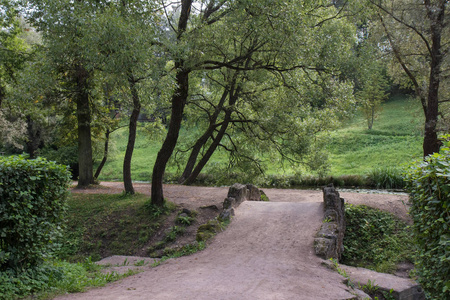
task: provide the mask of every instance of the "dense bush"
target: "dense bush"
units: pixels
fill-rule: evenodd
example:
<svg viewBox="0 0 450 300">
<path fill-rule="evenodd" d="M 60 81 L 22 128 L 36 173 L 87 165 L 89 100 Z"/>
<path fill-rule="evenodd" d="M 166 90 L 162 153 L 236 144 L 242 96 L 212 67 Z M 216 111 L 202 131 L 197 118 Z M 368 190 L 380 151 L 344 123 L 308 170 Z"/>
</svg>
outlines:
<svg viewBox="0 0 450 300">
<path fill-rule="evenodd" d="M 28 160 L 21 156 L 0 157 L 0 269 L 4 270 L 10 268 L 16 269 L 26 268 L 36 265 L 44 259 L 52 247 L 52 243 L 59 231 L 66 205 L 65 201 L 70 174 L 65 167 L 42 159 Z"/>
<path fill-rule="evenodd" d="M 450 141 L 444 141 L 444 145 L 439 152 L 429 156 L 423 161 L 418 162 L 412 166 L 405 175 L 412 201 L 411 214 L 414 221 L 414 232 L 419 249 L 417 259 L 417 268 L 420 282 L 430 299 L 450 299 L 450 293 L 450 175 Z"/>
<path fill-rule="evenodd" d="M 111 273 L 105 274 L 100 271 L 101 267 L 92 262 L 89 258 L 82 263 L 70 263 L 58 261 L 46 262 L 44 264 L 23 270 L 15 270 L 11 269 L 0 272 L 0 300 L 21 299 L 30 295 L 27 299 L 48 299 L 59 294 L 80 292 L 91 286 L 102 286 L 109 282 L 119 279 L 129 274 L 120 275 L 116 273 Z"/>
<path fill-rule="evenodd" d="M 346 226 L 346 230 L 344 240 L 344 252 L 342 258 L 342 263 L 355 266 L 368 268 L 381 272 L 389 273 L 395 271 L 397 263 L 407 261 L 413 261 L 414 246 L 411 240 L 411 233 L 406 223 L 405 223 L 389 213 L 362 205 L 358 206 L 347 204 L 345 208 Z"/>
<path fill-rule="evenodd" d="M 386 168 L 376 168 L 371 171 L 367 174 L 367 185 L 371 187 L 379 188 L 392 189 L 400 189 L 405 187 L 405 183 L 403 177 L 402 170 L 398 168 L 392 167 L 388 167 Z"/>
</svg>

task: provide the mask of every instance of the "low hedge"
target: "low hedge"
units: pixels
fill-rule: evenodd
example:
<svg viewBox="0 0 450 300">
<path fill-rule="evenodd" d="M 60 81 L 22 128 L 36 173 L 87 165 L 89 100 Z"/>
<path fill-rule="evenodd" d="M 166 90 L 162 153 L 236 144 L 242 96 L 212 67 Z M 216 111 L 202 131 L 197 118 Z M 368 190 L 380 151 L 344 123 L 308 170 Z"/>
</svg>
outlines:
<svg viewBox="0 0 450 300">
<path fill-rule="evenodd" d="M 26 268 L 38 265 L 50 252 L 53 246 L 53 242 L 61 229 L 60 225 L 63 219 L 66 208 L 66 199 L 70 174 L 66 167 L 43 159 L 28 160 L 21 156 L 12 156 L 8 157 L 0 157 L 0 270 Z"/>
<path fill-rule="evenodd" d="M 423 161 L 418 162 L 411 167 L 405 175 L 412 201 L 411 214 L 414 221 L 414 233 L 418 247 L 418 253 L 416 259 L 419 281 L 427 294 L 429 299 L 450 299 L 450 143 L 448 140 L 450 136 L 447 136 L 447 141 L 444 141 L 444 145 L 439 152 L 429 156 Z"/>
</svg>

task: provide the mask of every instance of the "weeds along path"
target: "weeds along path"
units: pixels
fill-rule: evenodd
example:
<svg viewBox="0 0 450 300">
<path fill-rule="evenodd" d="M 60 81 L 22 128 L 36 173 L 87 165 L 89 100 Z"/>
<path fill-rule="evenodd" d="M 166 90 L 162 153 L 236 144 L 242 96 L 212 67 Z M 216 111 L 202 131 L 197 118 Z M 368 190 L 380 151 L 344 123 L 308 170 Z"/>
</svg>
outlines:
<svg viewBox="0 0 450 300">
<path fill-rule="evenodd" d="M 244 202 L 236 211 L 236 215 L 227 230 L 217 235 L 207 249 L 190 256 L 169 260 L 154 269 L 150 267 L 144 272 L 99 289 L 94 289 L 85 293 L 69 295 L 57 299 L 213 299 L 350 299 L 355 297 L 347 291 L 347 286 L 342 283 L 342 276 L 320 265 L 322 260 L 313 254 L 313 238 L 323 219 L 322 203 L 316 202 Z"/>
</svg>

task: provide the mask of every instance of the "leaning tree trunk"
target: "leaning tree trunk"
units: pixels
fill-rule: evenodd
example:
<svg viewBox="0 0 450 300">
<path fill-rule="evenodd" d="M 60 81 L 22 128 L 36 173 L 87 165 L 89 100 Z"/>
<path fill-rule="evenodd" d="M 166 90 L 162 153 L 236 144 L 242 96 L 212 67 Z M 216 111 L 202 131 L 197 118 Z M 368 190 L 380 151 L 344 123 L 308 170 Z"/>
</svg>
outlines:
<svg viewBox="0 0 450 300">
<path fill-rule="evenodd" d="M 76 75 L 77 93 L 76 97 L 78 129 L 78 156 L 79 172 L 78 187 L 86 187 L 89 185 L 94 183 L 93 170 L 92 148 L 91 135 L 91 115 L 88 90 L 88 79 L 89 75 L 85 68 L 78 65 Z"/>
<path fill-rule="evenodd" d="M 172 103 L 171 115 L 168 132 L 165 140 L 157 156 L 153 170 L 151 190 L 151 204 L 160 207 L 164 205 L 163 186 L 163 178 L 166 166 L 172 154 L 177 142 L 181 125 L 185 105 L 188 97 L 189 85 L 189 70 L 184 69 L 184 61 L 180 59 L 175 62 L 176 76 L 176 81 L 177 87 L 172 96 L 171 105 Z M 180 40 L 187 27 L 187 24 L 191 10 L 192 0 L 182 0 L 182 5 L 178 25 L 178 29 L 177 40 Z"/>
<path fill-rule="evenodd" d="M 217 127 L 216 122 L 219 115 L 223 108 L 226 99 L 228 94 L 228 90 L 225 90 L 223 93 L 221 98 L 213 114 L 209 119 L 209 125 L 202 136 L 198 139 L 192 148 L 191 153 L 189 157 L 182 175 L 178 180 L 179 183 L 183 183 L 191 174 L 194 168 L 197 161 L 198 156 L 202 148 L 213 134 L 216 127 Z"/>
<path fill-rule="evenodd" d="M 130 117 L 128 142 L 124 159 L 123 168 L 123 173 L 124 189 L 127 194 L 133 194 L 135 193 L 132 182 L 131 173 L 131 163 L 135 142 L 136 138 L 137 124 L 141 108 L 141 104 L 139 98 L 138 92 L 136 88 L 136 82 L 132 75 L 130 75 L 129 80 L 130 87 L 132 95 L 133 105 L 133 109 L 132 113 Z"/>
<path fill-rule="evenodd" d="M 431 22 L 430 30 L 432 46 L 431 47 L 431 59 L 429 81 L 427 105 L 425 116 L 425 130 L 423 146 L 423 151 L 424 157 L 439 151 L 440 145 L 437 134 L 437 125 L 439 109 L 439 91 L 442 59 L 443 57 L 441 51 L 441 36 L 444 25 L 444 21 L 446 1 L 441 1 L 439 9 L 430 4 L 429 1 L 425 1 L 428 12 L 428 16 Z"/>
<path fill-rule="evenodd" d="M 189 72 L 181 69 L 177 74 L 176 79 L 178 86 L 172 98 L 172 109 L 168 132 L 165 140 L 157 156 L 153 170 L 151 192 L 151 204 L 157 206 L 163 206 L 164 204 L 163 189 L 162 188 L 164 172 L 167 164 L 172 154 L 177 142 L 181 125 L 184 109 L 188 95 L 188 86 Z"/>
<path fill-rule="evenodd" d="M 213 141 L 207 150 L 198 163 L 195 168 L 183 183 L 183 184 L 188 185 L 193 184 L 195 180 L 209 160 L 217 148 L 220 144 L 222 139 L 225 134 L 231 120 L 231 116 L 233 111 L 234 106 L 238 99 L 242 88 L 239 87 L 235 89 L 234 82 L 230 89 L 229 94 L 228 108 L 225 111 L 225 115 L 218 132 L 215 138 L 213 138 Z"/>
<path fill-rule="evenodd" d="M 104 153 L 102 160 L 97 169 L 95 173 L 94 177 L 95 181 L 99 176 L 107 160 L 108 156 L 109 149 L 109 145 L 110 129 L 107 129 L 105 133 Z"/>
<path fill-rule="evenodd" d="M 188 185 L 193 184 L 196 179 L 215 151 L 220 144 L 222 139 L 225 134 L 231 120 L 231 116 L 235 105 L 239 97 L 241 91 L 240 87 L 235 88 L 236 81 L 234 79 L 233 82 L 229 88 L 230 89 L 228 93 L 224 93 L 223 95 L 229 95 L 228 108 L 225 109 L 225 115 L 218 132 L 214 139 L 211 132 L 210 137 L 214 140 L 193 170 L 183 183 L 183 184 Z"/>
<path fill-rule="evenodd" d="M 424 157 L 439 151 L 440 145 L 437 135 L 437 124 L 439 112 L 439 93 L 441 66 L 442 62 L 441 41 L 441 37 L 444 26 L 444 20 L 446 4 L 447 1 L 441 0 L 436 10 L 436 5 L 431 5 L 430 1 L 424 1 L 428 17 L 431 25 L 429 30 L 431 38 L 430 59 L 430 72 L 428 80 L 428 95 L 423 91 L 422 86 L 416 77 L 403 60 L 400 51 L 389 32 L 383 18 L 379 15 L 382 24 L 388 39 L 392 47 L 395 57 L 413 84 L 417 95 L 420 99 L 425 117 L 423 152 Z"/>
<path fill-rule="evenodd" d="M 219 145 L 222 139 L 225 134 L 231 119 L 231 110 L 228 110 L 223 121 L 219 131 L 211 144 L 208 149 L 202 157 L 190 175 L 182 184 L 189 185 L 193 184 L 200 173 L 211 157 Z"/>
</svg>

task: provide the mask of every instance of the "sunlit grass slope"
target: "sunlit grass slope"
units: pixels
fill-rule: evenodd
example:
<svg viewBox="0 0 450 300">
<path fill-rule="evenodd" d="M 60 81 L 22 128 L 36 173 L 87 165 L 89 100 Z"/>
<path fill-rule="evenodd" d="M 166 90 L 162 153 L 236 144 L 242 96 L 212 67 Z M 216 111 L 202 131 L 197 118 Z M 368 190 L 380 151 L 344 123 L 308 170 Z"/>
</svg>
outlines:
<svg viewBox="0 0 450 300">
<path fill-rule="evenodd" d="M 330 164 L 329 175 L 335 176 L 344 175 L 362 175 L 366 174 L 375 168 L 398 167 L 408 163 L 413 159 L 421 157 L 423 116 L 419 102 L 415 99 L 405 96 L 395 96 L 383 104 L 383 108 L 375 122 L 372 130 L 368 130 L 362 114 L 358 112 L 353 118 L 345 123 L 342 128 L 329 134 L 327 146 Z M 147 181 L 151 180 L 152 169 L 158 152 L 162 143 L 161 139 L 146 135 L 144 130 L 139 129 L 132 162 L 132 174 L 133 180 Z M 111 151 L 109 159 L 102 172 L 99 180 L 121 180 L 123 159 L 125 153 L 127 140 L 127 129 L 119 129 L 111 135 Z M 206 172 L 211 171 L 214 165 L 224 165 L 226 160 L 219 151 L 205 168 Z M 278 166 L 268 166 L 268 173 L 276 175 L 276 171 L 288 175 L 294 172 Z M 176 166 L 167 168 L 167 173 L 177 173 Z M 181 136 L 189 134 L 184 128 Z"/>
<path fill-rule="evenodd" d="M 365 120 L 360 112 L 341 129 L 337 130 L 330 134 L 330 139 L 327 148 L 330 154 L 331 169 L 330 174 L 334 176 L 348 174 L 365 174 L 372 169 L 376 168 L 393 167 L 400 167 L 405 164 L 416 158 L 420 158 L 422 154 L 422 145 L 423 137 L 422 133 L 423 121 L 423 116 L 419 103 L 416 99 L 403 96 L 396 96 L 383 104 L 383 108 L 375 122 L 372 130 L 368 130 Z"/>
</svg>

